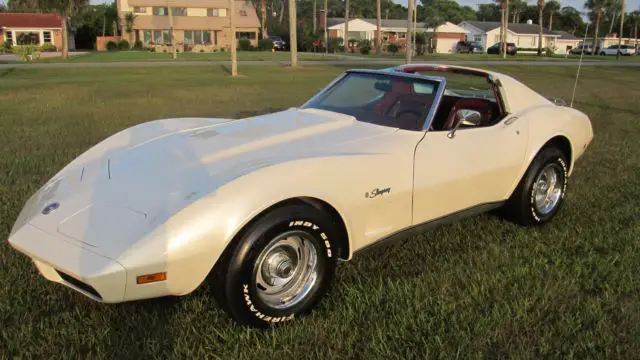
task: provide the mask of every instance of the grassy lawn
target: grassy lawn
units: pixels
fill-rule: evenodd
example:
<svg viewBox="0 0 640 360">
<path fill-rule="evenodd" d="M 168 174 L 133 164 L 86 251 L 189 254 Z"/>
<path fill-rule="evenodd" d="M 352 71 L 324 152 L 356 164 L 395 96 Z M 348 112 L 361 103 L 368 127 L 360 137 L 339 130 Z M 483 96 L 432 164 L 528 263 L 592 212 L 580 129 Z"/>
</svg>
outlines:
<svg viewBox="0 0 640 360">
<path fill-rule="evenodd" d="M 231 80 L 220 66 L 113 69 L 0 69 L 0 285 L 0 358 L 218 358 L 223 359 L 364 358 L 595 358 L 636 358 L 640 352 L 640 218 L 639 102 L 640 68 L 584 68 L 575 105 L 593 118 L 595 137 L 586 155 L 577 163 L 563 210 L 548 226 L 532 229 L 519 227 L 488 214 L 468 219 L 362 255 L 339 267 L 335 284 L 316 312 L 285 326 L 265 331 L 235 327 L 202 288 L 185 297 L 111 305 L 98 304 L 60 285 L 41 279 L 28 259 L 12 250 L 5 240 L 26 198 L 66 163 L 97 142 L 123 128 L 152 119 L 183 116 L 240 117 L 298 105 L 342 71 L 340 67 L 308 66 L 300 70 L 275 67 L 239 67 L 244 77 Z M 504 66 L 491 67 L 516 77 L 546 95 L 570 99 L 575 68 Z"/>
<path fill-rule="evenodd" d="M 485 61 L 483 60 L 499 61 L 564 61 L 568 60 L 573 61 L 579 60 L 580 55 L 570 55 L 566 58 L 564 55 L 544 56 L 537 56 L 536 54 L 520 53 L 513 56 L 510 55 L 503 59 L 501 55 L 488 54 L 484 53 L 480 54 L 460 54 L 455 53 L 451 54 L 427 54 L 414 57 L 415 61 L 431 61 L 435 60 L 440 61 Z M 379 55 L 372 53 L 366 57 L 375 58 L 394 59 L 401 60 L 405 58 L 405 54 L 401 53 L 394 55 L 385 54 Z M 582 61 L 593 61 L 616 60 L 616 56 L 584 56 Z M 620 59 L 624 61 L 640 61 L 640 56 L 622 56 Z M 358 57 L 365 57 L 364 55 L 357 53 L 349 53 L 349 56 Z"/>
<path fill-rule="evenodd" d="M 157 53 L 145 51 L 119 51 L 117 52 L 89 52 L 86 54 L 69 56 L 69 59 L 63 59 L 59 57 L 51 58 L 42 58 L 37 62 L 112 62 L 135 61 L 173 61 L 172 53 Z M 271 61 L 277 60 L 282 61 L 290 61 L 290 52 L 238 51 L 238 60 Z M 178 53 L 177 59 L 181 61 L 202 61 L 225 60 L 230 60 L 230 53 L 226 51 L 225 52 L 205 53 L 196 53 L 192 52 Z M 298 53 L 298 60 L 316 60 L 335 59 L 336 56 L 321 54 L 310 54 Z"/>
</svg>

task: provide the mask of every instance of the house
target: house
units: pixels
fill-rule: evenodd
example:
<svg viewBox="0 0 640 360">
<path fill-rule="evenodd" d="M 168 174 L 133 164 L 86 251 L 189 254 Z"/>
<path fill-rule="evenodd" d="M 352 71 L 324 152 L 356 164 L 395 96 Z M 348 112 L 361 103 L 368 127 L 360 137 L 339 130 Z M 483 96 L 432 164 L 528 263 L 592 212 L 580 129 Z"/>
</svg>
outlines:
<svg viewBox="0 0 640 360">
<path fill-rule="evenodd" d="M 435 31 L 436 37 L 436 44 L 435 51 L 438 53 L 450 53 L 454 51 L 456 43 L 464 38 L 467 31 L 450 22 L 446 23 L 437 27 Z M 396 43 L 402 46 L 406 44 L 407 32 L 407 20 L 397 19 L 381 19 L 381 32 L 383 43 Z M 368 39 L 375 43 L 375 39 L 377 28 L 377 19 L 355 18 L 348 21 L 349 39 Z M 344 39 L 344 18 L 327 18 L 328 37 L 339 37 Z M 425 23 L 419 22 L 415 24 L 416 32 L 434 32 L 434 28 L 427 28 Z M 323 12 L 320 12 L 318 22 L 321 30 L 324 23 Z"/>
<path fill-rule="evenodd" d="M 500 41 L 500 22 L 467 21 L 463 21 L 457 25 L 468 31 L 466 40 L 481 44 L 485 50 Z M 539 30 L 539 26 L 529 21 L 526 23 L 509 23 L 507 26 L 507 42 L 514 43 L 519 49 L 533 49 L 538 47 Z M 544 49 L 548 47 L 557 48 L 556 41 L 562 36 L 543 27 L 543 40 L 542 45 Z M 564 52 L 565 48 L 557 50 Z"/>
<path fill-rule="evenodd" d="M 61 49 L 62 45 L 62 18 L 59 14 L 49 13 L 4 13 L 0 12 L 0 44 L 4 44 L 7 40 L 12 46 L 23 45 L 36 45 L 41 46 L 45 44 L 53 44 L 56 48 Z M 75 50 L 75 43 L 72 34 L 69 34 L 69 50 Z"/>
<path fill-rule="evenodd" d="M 625 45 L 631 45 L 640 44 L 640 39 L 636 42 L 636 38 L 621 38 L 621 42 L 616 32 L 612 34 L 608 34 L 603 37 L 598 37 L 596 47 L 598 49 L 603 49 L 608 47 L 612 45 L 616 45 L 620 42 Z M 586 37 L 586 45 L 593 45 L 593 37 Z M 579 39 L 582 40 L 584 39 Z"/>
<path fill-rule="evenodd" d="M 577 47 L 582 41 L 582 39 L 570 33 L 563 31 L 551 31 L 560 36 L 555 40 L 555 44 L 556 54 L 566 54 L 569 50 Z"/>
<path fill-rule="evenodd" d="M 131 40 L 138 39 L 146 46 L 171 44 L 170 32 L 172 28 L 175 45 L 185 45 L 185 51 L 212 51 L 216 49 L 230 47 L 230 15 L 234 20 L 236 33 L 234 37 L 236 40 L 244 37 L 250 40 L 253 46 L 258 46 L 258 33 L 260 26 L 256 11 L 252 4 L 247 1 L 234 1 L 234 14 L 229 14 L 229 0 L 116 0 L 119 17 L 124 20 L 126 14 L 130 12 L 136 15 L 133 27 L 133 32 Z M 124 21 L 122 21 L 123 35 L 127 36 Z"/>
</svg>

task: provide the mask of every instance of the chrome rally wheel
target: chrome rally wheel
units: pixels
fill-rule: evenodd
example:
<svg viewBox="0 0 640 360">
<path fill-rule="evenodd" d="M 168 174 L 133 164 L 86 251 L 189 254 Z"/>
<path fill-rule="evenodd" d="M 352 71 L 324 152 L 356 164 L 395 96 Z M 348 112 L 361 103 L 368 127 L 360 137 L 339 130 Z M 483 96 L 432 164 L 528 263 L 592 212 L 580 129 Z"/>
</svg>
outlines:
<svg viewBox="0 0 640 360">
<path fill-rule="evenodd" d="M 534 184 L 533 193 L 534 191 L 534 205 L 538 213 L 542 215 L 547 215 L 558 205 L 561 197 L 562 197 L 564 184 L 562 180 L 564 176 L 564 170 L 556 163 L 552 163 L 545 166 L 538 176 Z"/>
<path fill-rule="evenodd" d="M 313 287 L 318 277 L 318 257 L 317 252 L 308 234 L 300 231 L 292 231 L 285 233 L 274 239 L 268 247 L 263 250 L 256 262 L 256 277 L 254 286 L 258 296 L 266 305 L 278 309 L 284 309 L 295 305 L 305 298 Z"/>
</svg>

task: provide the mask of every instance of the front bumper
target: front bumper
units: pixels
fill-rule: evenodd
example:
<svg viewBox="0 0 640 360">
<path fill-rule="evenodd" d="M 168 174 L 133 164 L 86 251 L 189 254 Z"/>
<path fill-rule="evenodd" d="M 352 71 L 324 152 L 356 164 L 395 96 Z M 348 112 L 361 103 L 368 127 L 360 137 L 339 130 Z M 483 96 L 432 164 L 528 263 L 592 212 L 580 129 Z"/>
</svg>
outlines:
<svg viewBox="0 0 640 360">
<path fill-rule="evenodd" d="M 30 224 L 26 224 L 9 238 L 9 242 L 12 247 L 29 257 L 34 263 L 41 274 L 47 279 L 67 286 L 97 301 L 111 303 L 123 301 L 125 293 L 126 279 L 125 269 L 115 261 L 90 251 L 80 245 L 50 234 Z"/>
</svg>

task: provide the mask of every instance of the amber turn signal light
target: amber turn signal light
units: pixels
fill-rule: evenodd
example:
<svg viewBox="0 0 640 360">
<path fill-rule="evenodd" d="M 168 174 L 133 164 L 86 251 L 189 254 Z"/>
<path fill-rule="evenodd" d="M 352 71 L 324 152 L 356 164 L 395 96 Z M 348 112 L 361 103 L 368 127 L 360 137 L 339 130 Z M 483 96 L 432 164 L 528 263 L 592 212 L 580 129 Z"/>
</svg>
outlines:
<svg viewBox="0 0 640 360">
<path fill-rule="evenodd" d="M 161 272 L 159 273 L 147 274 L 145 275 L 137 276 L 136 280 L 137 284 L 144 284 L 162 281 L 165 281 L 167 278 L 167 273 L 165 272 Z"/>
</svg>

